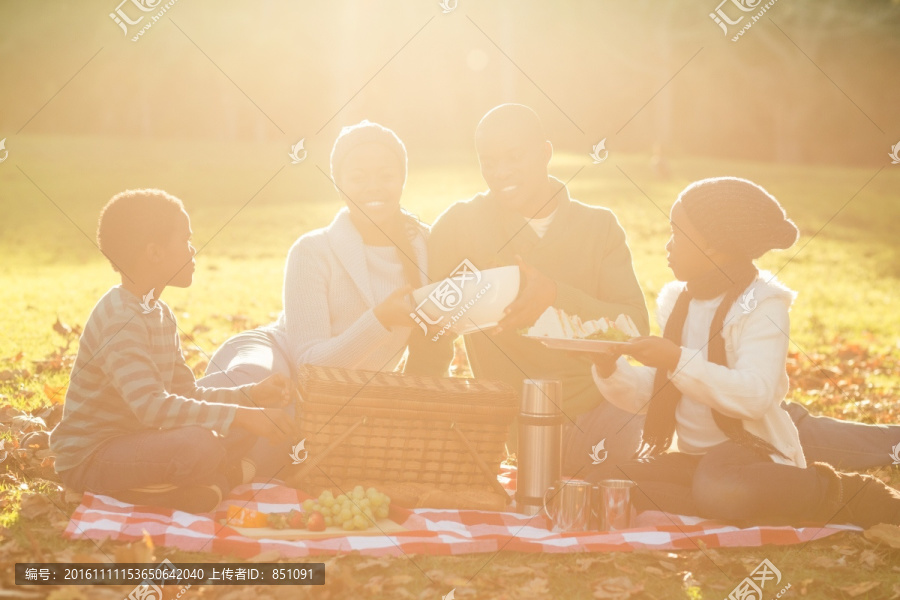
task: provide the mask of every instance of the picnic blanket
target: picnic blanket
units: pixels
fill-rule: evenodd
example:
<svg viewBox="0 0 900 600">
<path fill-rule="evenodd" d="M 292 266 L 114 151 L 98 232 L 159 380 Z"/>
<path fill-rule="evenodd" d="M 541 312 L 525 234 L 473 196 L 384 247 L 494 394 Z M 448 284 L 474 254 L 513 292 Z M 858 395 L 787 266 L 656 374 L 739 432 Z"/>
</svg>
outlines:
<svg viewBox="0 0 900 600">
<path fill-rule="evenodd" d="M 381 535 L 351 535 L 326 539 L 298 540 L 252 539 L 219 522 L 232 504 L 264 512 L 289 512 L 307 497 L 303 492 L 273 482 L 246 484 L 234 489 L 213 514 L 199 515 L 166 509 L 130 505 L 106 496 L 86 493 L 65 530 L 64 537 L 74 540 L 141 540 L 146 532 L 157 546 L 174 547 L 183 550 L 247 558 L 274 551 L 284 558 L 357 552 L 373 556 L 413 554 L 450 555 L 507 551 L 550 553 L 628 551 L 640 549 L 665 550 L 795 544 L 825 537 L 843 530 L 860 530 L 852 526 L 831 526 L 824 528 L 758 527 L 740 528 L 694 517 L 678 516 L 648 510 L 638 515 L 632 529 L 614 532 L 553 533 L 548 520 L 542 514 L 532 517 L 512 512 L 391 508 L 391 517 L 407 531 Z M 508 490 L 514 486 L 514 472 L 507 471 L 498 478 Z"/>
</svg>

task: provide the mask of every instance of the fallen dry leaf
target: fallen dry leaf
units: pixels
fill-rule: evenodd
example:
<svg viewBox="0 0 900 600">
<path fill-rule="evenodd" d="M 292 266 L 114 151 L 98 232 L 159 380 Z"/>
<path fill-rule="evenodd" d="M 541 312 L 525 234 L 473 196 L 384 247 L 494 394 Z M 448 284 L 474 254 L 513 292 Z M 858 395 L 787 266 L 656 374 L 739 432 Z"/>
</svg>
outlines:
<svg viewBox="0 0 900 600">
<path fill-rule="evenodd" d="M 80 590 L 76 588 L 66 587 L 65 588 L 54 590 L 47 596 L 47 600 L 88 600 L 88 597 Z"/>
<path fill-rule="evenodd" d="M 152 555 L 155 549 L 155 545 L 152 538 L 150 534 L 146 529 L 142 529 L 142 541 L 144 545 L 149 551 Z"/>
<path fill-rule="evenodd" d="M 72 328 L 68 325 L 62 322 L 57 314 L 56 322 L 52 326 L 53 330 L 59 334 L 64 337 L 68 337 L 72 332 Z"/>
<path fill-rule="evenodd" d="M 529 566 L 517 566 L 513 567 L 500 564 L 492 565 L 491 571 L 506 576 L 535 575 L 535 570 Z"/>
<path fill-rule="evenodd" d="M 354 569 L 358 571 L 374 567 L 385 568 L 389 568 L 391 560 L 390 557 L 382 557 L 380 558 L 374 558 L 361 561 L 354 566 Z"/>
<path fill-rule="evenodd" d="M 4 370 L 0 371 L 0 382 L 12 381 L 16 379 L 28 379 L 32 374 L 26 369 L 16 369 L 14 370 Z"/>
<path fill-rule="evenodd" d="M 50 386 L 49 384 L 45 383 L 43 390 L 47 398 L 54 404 L 61 404 L 64 402 L 67 392 L 68 384 L 60 386 Z"/>
<path fill-rule="evenodd" d="M 799 591 L 800 595 L 806 595 L 809 586 L 815 581 L 812 579 L 805 579 L 800 582 Z"/>
<path fill-rule="evenodd" d="M 900 548 L 900 526 L 887 524 L 883 523 L 872 527 L 868 529 L 864 532 L 864 537 L 872 542 L 883 543 L 893 548 Z"/>
<path fill-rule="evenodd" d="M 897 600 L 900 596 L 900 583 L 895 583 L 892 587 L 892 595 L 889 600 Z"/>
<path fill-rule="evenodd" d="M 836 552 L 843 555 L 850 556 L 855 554 L 859 551 L 854 548 L 846 546 L 841 546 L 833 545 L 832 549 Z"/>
<path fill-rule="evenodd" d="M 537 577 L 530 580 L 524 585 L 517 588 L 515 597 L 520 598 L 546 598 L 549 594 L 549 584 L 548 579 Z"/>
<path fill-rule="evenodd" d="M 70 562 L 79 563 L 105 563 L 112 562 L 109 557 L 101 552 L 90 553 L 92 554 L 80 553 L 75 553 L 71 558 Z"/>
<path fill-rule="evenodd" d="M 863 582 L 840 588 L 841 591 L 847 594 L 851 597 L 856 597 L 866 593 L 880 586 L 880 582 L 872 581 L 868 582 Z"/>
<path fill-rule="evenodd" d="M 679 569 L 675 564 L 666 561 L 660 560 L 658 562 L 660 566 L 674 573 L 677 573 Z"/>
<path fill-rule="evenodd" d="M 265 562 L 277 562 L 281 557 L 280 551 L 276 550 L 267 550 L 269 551 L 264 551 L 249 559 L 248 558 L 248 562 L 260 563 Z"/>
<path fill-rule="evenodd" d="M 654 577 L 661 578 L 665 577 L 667 575 L 671 575 L 671 573 L 668 574 L 658 567 L 648 566 L 644 570 L 646 573 Z"/>
<path fill-rule="evenodd" d="M 45 494 L 37 493 L 22 494 L 19 513 L 22 518 L 30 521 L 45 515 L 50 515 L 57 512 L 57 508 L 48 498 Z"/>
<path fill-rule="evenodd" d="M 233 590 L 229 590 L 218 596 L 218 600 L 245 600 L 248 596 L 246 590 L 240 589 Z"/>
<path fill-rule="evenodd" d="M 870 549 L 866 549 L 860 554 L 859 559 L 860 562 L 871 569 L 875 568 L 875 567 L 883 562 L 882 558 L 874 551 Z"/>
<path fill-rule="evenodd" d="M 143 541 L 114 546 L 114 553 L 115 563 L 151 563 L 155 562 L 155 558 L 153 548 L 147 546 Z"/>
<path fill-rule="evenodd" d="M 400 574 L 398 575 L 392 575 L 386 579 L 385 583 L 390 586 L 402 586 L 410 584 L 413 580 L 413 576 L 404 574 Z"/>
<path fill-rule="evenodd" d="M 627 600 L 632 597 L 643 592 L 644 588 L 643 584 L 634 585 L 628 577 L 615 577 L 598 582 L 595 586 L 593 595 L 595 599 L 608 600 Z"/>
<path fill-rule="evenodd" d="M 384 577 L 380 575 L 376 575 L 369 578 L 362 587 L 367 592 L 371 594 L 381 594 L 384 590 Z"/>
<path fill-rule="evenodd" d="M 577 572 L 586 572 L 594 563 L 607 563 L 613 560 L 613 555 L 608 555 L 606 556 L 600 556 L 575 559 L 575 568 L 571 570 Z"/>
<path fill-rule="evenodd" d="M 46 422 L 41 418 L 26 414 L 16 416 L 12 420 L 12 429 L 17 433 L 21 434 L 46 430 Z"/>
</svg>

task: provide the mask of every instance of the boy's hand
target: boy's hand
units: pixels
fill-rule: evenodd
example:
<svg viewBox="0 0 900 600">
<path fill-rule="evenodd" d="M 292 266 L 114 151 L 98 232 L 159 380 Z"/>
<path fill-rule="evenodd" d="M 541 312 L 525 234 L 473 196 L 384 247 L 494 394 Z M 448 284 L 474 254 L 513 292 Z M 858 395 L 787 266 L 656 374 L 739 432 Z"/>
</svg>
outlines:
<svg viewBox="0 0 900 600">
<path fill-rule="evenodd" d="M 532 326 L 538 318 L 556 300 L 556 282 L 552 279 L 524 261 L 518 254 L 516 258 L 520 271 L 521 281 L 519 294 L 516 298 L 505 310 L 505 315 L 494 330 L 495 334 L 508 330 L 515 331 L 520 328 Z"/>
<path fill-rule="evenodd" d="M 293 418 L 285 410 L 274 408 L 263 409 L 259 408 L 240 407 L 236 413 L 233 424 L 261 437 L 265 437 L 277 444 L 292 444 L 299 434 L 295 427 Z"/>
<path fill-rule="evenodd" d="M 249 392 L 251 401 L 255 406 L 263 408 L 281 408 L 289 405 L 291 398 L 291 381 L 286 377 L 279 373 L 275 373 L 252 387 Z"/>
<path fill-rule="evenodd" d="M 656 336 L 644 336 L 633 339 L 622 346 L 622 352 L 651 367 L 662 368 L 670 372 L 675 370 L 680 360 L 681 354 L 681 347 L 669 340 Z"/>
</svg>

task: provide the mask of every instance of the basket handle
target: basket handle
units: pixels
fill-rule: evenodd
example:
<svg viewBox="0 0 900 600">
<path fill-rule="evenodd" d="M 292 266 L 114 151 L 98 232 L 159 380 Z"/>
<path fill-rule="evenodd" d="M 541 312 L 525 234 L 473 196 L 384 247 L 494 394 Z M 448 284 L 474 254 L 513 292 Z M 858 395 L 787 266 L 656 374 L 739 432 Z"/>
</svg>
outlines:
<svg viewBox="0 0 900 600">
<path fill-rule="evenodd" d="M 492 471 L 476 451 L 466 435 L 462 431 L 455 422 L 451 422 L 450 427 L 458 436 L 475 461 L 480 470 L 484 473 L 492 487 L 506 499 L 507 505 L 510 500 L 509 495 L 506 490 L 499 482 L 497 478 L 497 474 L 490 472 Z"/>
<path fill-rule="evenodd" d="M 360 426 L 366 423 L 368 417 L 363 416 L 359 421 L 348 428 L 340 435 L 327 447 L 320 453 L 318 453 L 295 474 L 292 479 L 298 482 L 303 480 L 308 474 L 352 433 Z"/>
</svg>

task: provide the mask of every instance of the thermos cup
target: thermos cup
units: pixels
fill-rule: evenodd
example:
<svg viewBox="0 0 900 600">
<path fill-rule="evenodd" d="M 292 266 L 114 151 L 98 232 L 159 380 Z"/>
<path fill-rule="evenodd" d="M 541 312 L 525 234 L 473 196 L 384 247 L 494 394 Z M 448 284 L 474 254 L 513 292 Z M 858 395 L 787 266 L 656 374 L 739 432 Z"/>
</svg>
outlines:
<svg viewBox="0 0 900 600">
<path fill-rule="evenodd" d="M 561 382 L 557 380 L 530 380 L 524 380 L 520 411 L 518 419 L 517 478 L 516 505 L 517 511 L 530 516 L 536 515 L 542 510 L 544 503 L 544 496 L 549 487 L 560 478 L 562 457 L 561 452 L 562 413 L 560 407 L 562 392 Z"/>
</svg>

